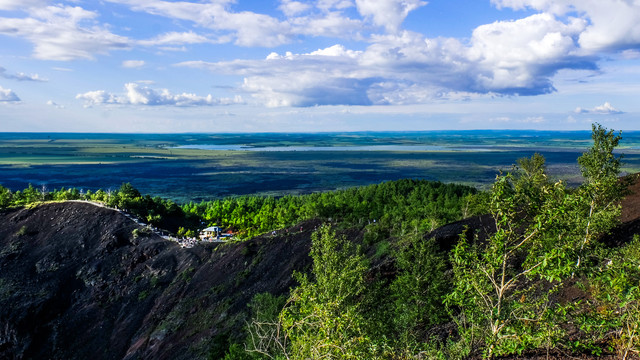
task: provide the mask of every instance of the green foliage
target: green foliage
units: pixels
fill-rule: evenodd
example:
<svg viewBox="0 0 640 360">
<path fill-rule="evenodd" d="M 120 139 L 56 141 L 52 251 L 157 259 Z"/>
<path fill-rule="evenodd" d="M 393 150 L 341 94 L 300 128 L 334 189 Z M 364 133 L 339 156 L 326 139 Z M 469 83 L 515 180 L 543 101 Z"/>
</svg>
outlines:
<svg viewBox="0 0 640 360">
<path fill-rule="evenodd" d="M 12 202 L 12 194 L 10 190 L 0 185 L 0 209 L 6 208 L 10 206 Z"/>
<path fill-rule="evenodd" d="M 279 317 L 288 340 L 287 348 L 292 359 L 322 358 L 341 359 L 356 359 L 371 358 L 370 341 L 364 330 L 364 318 L 360 308 L 360 297 L 365 292 L 364 274 L 368 267 L 365 259 L 359 249 L 342 236 L 336 236 L 334 231 L 325 225 L 314 234 L 311 251 L 314 279 L 310 280 L 308 276 L 297 273 L 296 277 L 300 284 L 291 294 L 287 305 Z"/>
<path fill-rule="evenodd" d="M 60 201 L 71 200 L 87 200 L 101 202 L 109 206 L 127 211 L 151 225 L 173 231 L 184 237 L 195 237 L 202 224 L 218 224 L 224 228 L 231 228 L 237 231 L 235 238 L 245 238 L 278 229 L 291 226 L 308 219 L 317 218 L 340 222 L 344 226 L 359 226 L 372 225 L 368 240 L 374 243 L 387 238 L 388 234 L 431 230 L 437 225 L 461 219 L 464 196 L 475 193 L 475 188 L 460 185 L 418 180 L 400 180 L 374 185 L 331 192 L 278 198 L 257 196 L 245 196 L 205 202 L 198 204 L 190 203 L 180 206 L 171 200 L 143 195 L 129 183 L 124 183 L 117 191 L 105 190 L 84 193 L 75 188 L 55 189 L 49 192 L 39 190 L 30 185 L 27 189 L 13 193 L 0 186 L 0 208 L 12 206 L 22 206 L 48 200 Z"/>
<path fill-rule="evenodd" d="M 452 311 L 459 310 L 457 318 L 459 330 L 470 349 L 482 349 L 485 357 L 515 353 L 553 343 L 563 334 L 553 331 L 553 324 L 562 318 L 562 309 L 550 301 L 550 296 L 564 281 L 579 271 L 587 271 L 582 260 L 593 253 L 589 251 L 595 245 L 596 239 L 615 225 L 620 211 L 617 204 L 623 193 L 617 180 L 620 162 L 612 153 L 620 138 L 594 124 L 594 146 L 579 159 L 586 182 L 576 190 L 567 189 L 563 182 L 550 183 L 545 175 L 544 158 L 537 153 L 528 159 L 520 159 L 513 172 L 498 176 L 490 194 L 490 209 L 496 225 L 496 232 L 483 244 L 463 237 L 451 253 L 454 276 L 454 289 L 447 297 L 447 303 Z"/>
<path fill-rule="evenodd" d="M 592 279 L 593 292 L 597 300 L 596 322 L 601 325 L 601 333 L 613 333 L 613 344 L 623 359 L 629 358 L 633 354 L 640 355 L 640 239 L 637 234 L 631 242 L 622 248 L 613 250 L 599 272 L 593 274 Z"/>
<path fill-rule="evenodd" d="M 463 218 L 467 218 L 473 216 L 482 215 L 486 214 L 490 212 L 489 206 L 490 198 L 489 200 L 490 194 L 488 191 L 482 191 L 475 193 L 471 193 L 465 196 L 463 200 L 462 215 Z"/>
<path fill-rule="evenodd" d="M 614 149 L 619 145 L 619 142 L 622 138 L 620 134 L 615 135 L 613 130 L 608 131 L 599 124 L 592 124 L 592 132 L 593 146 L 578 159 L 582 174 L 587 184 L 593 183 L 596 184 L 601 184 L 610 182 L 618 177 L 621 164 L 621 157 L 616 157 L 613 153 Z"/>
<path fill-rule="evenodd" d="M 463 197 L 476 192 L 474 188 L 453 184 L 406 179 L 344 190 L 298 196 L 285 196 L 277 199 L 272 197 L 247 196 L 204 202 L 199 204 L 191 203 L 181 206 L 186 213 L 196 215 L 209 224 L 218 224 L 225 228 L 232 228 L 238 231 L 240 237 L 249 237 L 276 229 L 287 227 L 312 218 L 330 219 L 348 226 L 378 225 L 382 226 L 381 231 L 400 233 L 404 230 L 428 231 L 433 228 L 434 221 L 438 224 L 451 222 L 462 218 Z M 382 239 L 373 239 L 373 243 Z"/>
<path fill-rule="evenodd" d="M 27 226 L 23 226 L 14 234 L 17 236 L 22 236 L 27 235 L 29 234 L 29 230 L 28 230 Z"/>
<path fill-rule="evenodd" d="M 451 257 L 454 273 L 454 287 L 447 299 L 448 304 L 461 310 L 459 321 L 460 332 L 464 335 L 471 346 L 485 346 L 485 356 L 490 357 L 523 349 L 524 339 L 521 333 L 533 331 L 529 326 L 540 321 L 542 305 L 545 299 L 532 298 L 536 292 L 535 287 L 524 288 L 526 281 L 536 275 L 553 276 L 541 271 L 557 261 L 548 251 L 551 242 L 546 237 L 546 227 L 555 214 L 543 210 L 553 208 L 546 203 L 556 200 L 556 192 L 563 193 L 565 189 L 561 183 L 550 185 L 544 175 L 544 160 L 537 154 L 530 159 L 520 161 L 523 170 L 515 169 L 515 174 L 509 173 L 498 177 L 491 190 L 490 207 L 496 226 L 496 233 L 491 236 L 487 243 L 481 245 L 462 237 L 452 252 Z"/>
<path fill-rule="evenodd" d="M 30 184 L 27 188 L 22 191 L 16 191 L 11 198 L 11 206 L 22 206 L 35 203 L 41 201 L 42 197 L 39 191 Z"/>
<path fill-rule="evenodd" d="M 230 345 L 225 355 L 224 356 L 223 360 L 245 360 L 260 359 L 260 356 L 253 355 L 247 352 L 241 344 L 234 343 Z M 216 360 L 220 357 L 211 356 L 207 357 L 212 360 Z"/>
<path fill-rule="evenodd" d="M 621 139 L 621 135 L 614 135 L 613 130 L 608 131 L 599 124 L 593 124 L 592 129 L 592 136 L 594 143 L 590 149 L 577 159 L 585 181 L 578 189 L 576 195 L 581 200 L 574 205 L 582 212 L 583 217 L 579 219 L 577 226 L 583 230 L 582 238 L 577 245 L 578 257 L 577 266 L 580 266 L 584 253 L 590 249 L 599 235 L 608 231 L 612 226 L 617 224 L 620 213 L 619 199 L 626 194 L 629 180 L 618 180 L 622 156 L 616 157 L 613 152 Z"/>
<path fill-rule="evenodd" d="M 389 254 L 391 246 L 389 242 L 387 241 L 381 241 L 376 244 L 375 258 L 380 258 Z"/>
<path fill-rule="evenodd" d="M 200 225 L 200 221 L 195 214 L 185 213 L 174 201 L 147 195 L 143 196 L 129 183 L 124 183 L 117 192 L 98 190 L 94 193 L 89 191 L 84 193 L 76 188 L 63 188 L 46 191 L 45 187 L 40 190 L 35 188 L 31 185 L 26 189 L 13 193 L 0 185 L 0 209 L 13 206 L 23 206 L 48 201 L 85 200 L 98 202 L 127 211 L 151 225 L 163 228 L 172 231 L 177 231 L 181 224 L 183 228 L 183 235 L 187 237 L 196 237 L 195 229 Z"/>
<path fill-rule="evenodd" d="M 136 239 L 140 237 L 144 237 L 149 236 L 152 232 L 149 228 L 145 227 L 141 227 L 143 228 L 136 228 L 132 230 L 132 235 L 134 239 Z"/>
<path fill-rule="evenodd" d="M 193 238 L 197 236 L 197 234 L 194 230 L 185 228 L 186 227 L 179 227 L 177 232 L 177 236 L 179 237 L 186 238 Z"/>
<path fill-rule="evenodd" d="M 447 314 L 443 304 L 443 299 L 450 285 L 445 277 L 446 263 L 444 255 L 440 252 L 437 245 L 433 239 L 426 240 L 418 236 L 410 236 L 396 253 L 396 265 L 399 274 L 391 285 L 391 289 L 394 308 L 394 314 L 393 319 L 397 336 L 407 344 L 417 342 L 415 335 L 422 329 L 427 329 L 447 319 Z"/>
</svg>

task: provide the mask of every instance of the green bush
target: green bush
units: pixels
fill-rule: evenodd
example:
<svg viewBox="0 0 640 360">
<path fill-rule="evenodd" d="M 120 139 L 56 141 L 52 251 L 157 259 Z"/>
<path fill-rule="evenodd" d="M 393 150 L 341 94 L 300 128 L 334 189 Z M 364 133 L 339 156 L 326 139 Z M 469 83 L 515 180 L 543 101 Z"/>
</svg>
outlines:
<svg viewBox="0 0 640 360">
<path fill-rule="evenodd" d="M 23 226 L 14 234 L 17 236 L 24 236 L 29 234 L 30 232 L 27 227 L 28 226 Z"/>
<path fill-rule="evenodd" d="M 621 161 L 611 153 L 621 138 L 597 125 L 593 125 L 594 145 L 578 159 L 585 181 L 578 189 L 568 189 L 562 181 L 550 183 L 545 173 L 544 158 L 537 154 L 527 159 L 521 159 L 514 171 L 498 177 L 490 193 L 490 209 L 496 225 L 496 232 L 483 244 L 463 237 L 451 253 L 453 268 L 453 290 L 447 297 L 447 304 L 456 317 L 460 333 L 471 349 L 481 349 L 484 357 L 516 353 L 558 341 L 555 337 L 563 334 L 549 330 L 554 325 L 562 322 L 561 309 L 549 301 L 551 295 L 566 280 L 580 273 L 590 273 L 589 260 L 595 258 L 593 250 L 599 236 L 616 225 L 620 212 L 619 202 L 625 185 L 617 180 Z"/>
<path fill-rule="evenodd" d="M 365 331 L 364 317 L 360 305 L 360 298 L 365 291 L 364 275 L 368 267 L 366 261 L 359 248 L 351 243 L 343 236 L 336 236 L 334 231 L 324 225 L 314 235 L 312 241 L 311 256 L 313 260 L 313 280 L 307 276 L 297 273 L 296 278 L 300 284 L 292 293 L 285 308 L 280 315 L 282 326 L 288 340 L 287 347 L 290 358 L 297 359 L 337 358 L 344 359 L 357 359 L 372 358 L 372 345 Z"/>
<path fill-rule="evenodd" d="M 599 332 L 603 334 L 613 334 L 612 343 L 622 358 L 627 359 L 631 354 L 640 355 L 640 239 L 637 234 L 631 242 L 622 248 L 613 250 L 598 272 L 593 274 L 591 280 L 594 294 L 597 300 L 596 307 L 596 322 L 600 327 Z"/>
<path fill-rule="evenodd" d="M 451 284 L 445 278 L 446 263 L 444 255 L 440 252 L 436 243 L 433 239 L 426 240 L 419 236 L 409 236 L 396 253 L 396 264 L 398 275 L 391 285 L 391 291 L 394 307 L 393 321 L 395 326 L 395 334 L 405 345 L 417 342 L 416 334 L 420 328 L 427 329 L 442 322 L 448 318 L 443 302 L 445 296 Z"/>
</svg>

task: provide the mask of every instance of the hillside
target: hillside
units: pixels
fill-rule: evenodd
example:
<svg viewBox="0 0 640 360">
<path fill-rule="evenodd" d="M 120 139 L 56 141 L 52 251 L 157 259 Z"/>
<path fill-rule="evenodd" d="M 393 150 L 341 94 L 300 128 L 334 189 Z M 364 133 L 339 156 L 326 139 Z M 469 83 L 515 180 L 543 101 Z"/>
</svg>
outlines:
<svg viewBox="0 0 640 360">
<path fill-rule="evenodd" d="M 307 271 L 311 265 L 309 254 L 313 229 L 319 225 L 319 221 L 307 221 L 274 236 L 263 236 L 236 244 L 205 244 L 191 248 L 183 248 L 141 228 L 118 211 L 80 202 L 60 202 L 0 212 L 0 342 L 0 358 L 15 359 L 41 358 L 54 359 L 165 359 L 221 358 L 231 342 L 241 341 L 242 327 L 248 319 L 246 304 L 258 293 L 286 294 L 295 283 L 291 276 L 294 271 Z M 463 230 L 479 234 L 481 239 L 495 230 L 495 224 L 488 216 L 465 219 L 441 227 L 424 236 L 435 238 L 440 249 L 450 250 Z M 622 223 L 604 240 L 612 245 L 622 244 L 640 231 L 640 182 L 630 187 L 631 193 L 622 202 Z M 395 268 L 390 258 L 383 257 L 370 268 L 385 277 L 394 278 Z M 363 239 L 363 231 L 348 231 L 347 237 L 358 242 Z M 563 294 L 564 300 L 575 300 L 572 293 Z M 451 325 L 441 327 L 450 333 Z M 544 358 L 533 353 L 531 358 Z"/>
<path fill-rule="evenodd" d="M 275 294 L 286 292 L 293 285 L 291 271 L 304 269 L 309 263 L 308 252 L 313 224 L 305 224 L 305 232 L 292 232 L 290 237 L 260 238 L 233 245 L 207 245 L 186 249 L 152 234 L 135 237 L 132 232 L 138 225 L 118 212 L 86 203 L 66 202 L 0 212 L 0 338 L 0 358 L 103 359 L 192 359 L 226 350 L 226 334 L 236 333 L 242 324 L 246 303 L 257 293 L 269 291 Z"/>
</svg>

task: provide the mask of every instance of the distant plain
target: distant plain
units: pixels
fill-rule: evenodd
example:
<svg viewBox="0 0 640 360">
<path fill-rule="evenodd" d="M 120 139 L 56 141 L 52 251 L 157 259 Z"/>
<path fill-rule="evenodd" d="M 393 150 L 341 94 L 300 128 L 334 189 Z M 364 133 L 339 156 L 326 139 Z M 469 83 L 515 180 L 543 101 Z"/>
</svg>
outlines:
<svg viewBox="0 0 640 360">
<path fill-rule="evenodd" d="M 87 134 L 65 133 L 0 133 L 0 184 L 15 191 L 31 185 L 48 188 L 75 187 L 87 190 L 118 188 L 122 182 L 130 182 L 143 193 L 170 198 L 180 202 L 207 200 L 229 196 L 252 194 L 279 196 L 337 189 L 405 178 L 415 178 L 460 183 L 487 189 L 501 170 L 507 172 L 519 157 L 528 157 L 537 152 L 545 156 L 549 172 L 552 177 L 576 184 L 581 180 L 576 158 L 591 144 L 589 131 L 560 132 L 556 131 L 479 131 L 382 132 L 293 134 L 281 133 L 239 134 Z M 623 172 L 640 172 L 640 132 L 624 132 L 618 153 L 624 153 Z"/>
</svg>

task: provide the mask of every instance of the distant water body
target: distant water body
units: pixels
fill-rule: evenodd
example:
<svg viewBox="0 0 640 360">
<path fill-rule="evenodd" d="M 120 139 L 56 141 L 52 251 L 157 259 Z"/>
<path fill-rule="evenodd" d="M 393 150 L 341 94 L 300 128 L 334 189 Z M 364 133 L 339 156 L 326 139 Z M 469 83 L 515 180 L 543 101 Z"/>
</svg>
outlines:
<svg viewBox="0 0 640 360">
<path fill-rule="evenodd" d="M 258 147 L 243 145 L 223 145 L 204 144 L 200 145 L 183 145 L 172 148 L 185 149 L 212 150 L 217 151 L 242 151 L 265 152 L 311 151 L 335 151 L 339 152 L 346 151 L 489 151 L 489 148 L 471 147 L 451 147 L 431 145 L 376 145 L 354 146 L 272 146 Z"/>
</svg>

